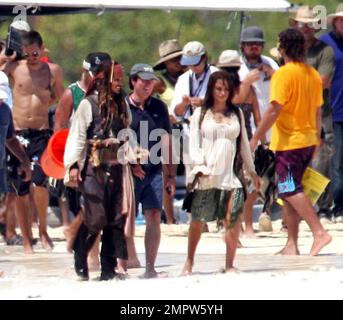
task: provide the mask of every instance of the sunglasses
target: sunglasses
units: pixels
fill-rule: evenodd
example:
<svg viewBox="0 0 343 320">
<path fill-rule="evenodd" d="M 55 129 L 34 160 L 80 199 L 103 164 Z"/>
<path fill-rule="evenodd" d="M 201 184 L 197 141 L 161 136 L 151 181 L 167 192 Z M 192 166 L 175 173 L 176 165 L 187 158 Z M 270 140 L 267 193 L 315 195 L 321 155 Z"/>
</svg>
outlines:
<svg viewBox="0 0 343 320">
<path fill-rule="evenodd" d="M 247 46 L 251 47 L 252 46 L 258 46 L 262 47 L 263 45 L 263 43 L 261 42 L 245 42 L 244 45 Z"/>
<path fill-rule="evenodd" d="M 30 56 L 36 58 L 40 56 L 40 53 L 36 51 L 33 51 L 33 52 L 29 54 L 30 53 L 24 53 L 23 56 L 25 59 L 29 57 Z"/>
<path fill-rule="evenodd" d="M 201 57 L 198 63 L 193 65 L 190 65 L 190 67 L 195 67 L 199 66 L 202 62 L 203 61 L 203 57 Z"/>
<path fill-rule="evenodd" d="M 170 59 L 169 62 L 172 63 L 180 63 L 181 57 L 175 57 L 177 58 Z"/>
<path fill-rule="evenodd" d="M 307 23 L 301 22 L 297 22 L 297 27 L 300 28 L 304 28 L 306 27 L 312 29 L 318 29 L 318 23 L 316 22 L 311 22 Z"/>
</svg>

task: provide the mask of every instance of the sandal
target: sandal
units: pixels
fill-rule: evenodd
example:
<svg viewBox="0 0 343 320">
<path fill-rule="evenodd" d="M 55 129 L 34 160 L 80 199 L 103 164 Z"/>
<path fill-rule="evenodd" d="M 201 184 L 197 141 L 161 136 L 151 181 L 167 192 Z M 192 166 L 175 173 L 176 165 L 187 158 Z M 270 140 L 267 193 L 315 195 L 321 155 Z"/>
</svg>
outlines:
<svg viewBox="0 0 343 320">
<path fill-rule="evenodd" d="M 18 246 L 23 245 L 23 240 L 21 236 L 20 235 L 16 235 L 10 238 L 11 239 L 6 239 L 6 244 L 9 246 Z"/>
</svg>

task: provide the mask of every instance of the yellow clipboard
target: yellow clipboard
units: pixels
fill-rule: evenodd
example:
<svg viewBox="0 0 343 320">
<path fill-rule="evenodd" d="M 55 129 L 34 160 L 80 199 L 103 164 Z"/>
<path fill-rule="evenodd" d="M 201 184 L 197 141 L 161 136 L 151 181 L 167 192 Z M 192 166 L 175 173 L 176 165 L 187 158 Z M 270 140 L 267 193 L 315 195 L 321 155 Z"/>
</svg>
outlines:
<svg viewBox="0 0 343 320">
<path fill-rule="evenodd" d="M 304 191 L 305 194 L 309 197 L 312 204 L 315 205 L 321 195 L 325 190 L 330 181 L 330 179 L 329 179 L 310 167 L 308 167 L 305 172 L 302 180 L 302 184 Z M 279 198 L 275 201 L 280 205 L 283 206 L 283 200 Z"/>
</svg>

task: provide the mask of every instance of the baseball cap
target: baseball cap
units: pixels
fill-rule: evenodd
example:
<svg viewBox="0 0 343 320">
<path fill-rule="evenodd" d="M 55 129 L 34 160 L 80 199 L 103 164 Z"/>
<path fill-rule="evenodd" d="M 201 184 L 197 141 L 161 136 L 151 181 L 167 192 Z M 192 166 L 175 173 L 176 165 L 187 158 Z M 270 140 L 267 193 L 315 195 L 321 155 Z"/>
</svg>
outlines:
<svg viewBox="0 0 343 320">
<path fill-rule="evenodd" d="M 253 27 L 248 27 L 243 30 L 241 34 L 241 37 L 240 42 L 258 42 L 265 43 L 264 36 L 262 29 L 256 26 L 251 26 Z"/>
<path fill-rule="evenodd" d="M 8 93 L 10 89 L 9 88 L 9 84 L 8 79 L 5 73 L 1 71 L 0 72 L 0 99 L 8 99 L 9 97 Z"/>
<path fill-rule="evenodd" d="M 93 74 L 95 75 L 101 71 L 103 70 L 103 64 L 106 62 L 111 63 L 111 57 L 108 53 L 102 52 L 93 52 L 88 54 L 83 62 L 83 67 L 84 69 L 89 71 Z"/>
<path fill-rule="evenodd" d="M 202 57 L 206 52 L 205 48 L 203 44 L 197 41 L 191 41 L 186 44 L 183 48 L 182 53 L 182 57 L 180 62 L 182 66 L 183 65 L 189 66 L 192 65 L 197 65 L 200 61 Z"/>
<path fill-rule="evenodd" d="M 149 65 L 148 64 L 138 63 L 133 66 L 130 71 L 130 77 L 134 76 L 138 76 L 140 79 L 145 80 L 157 80 L 157 77 L 155 76 L 153 68 Z"/>
</svg>

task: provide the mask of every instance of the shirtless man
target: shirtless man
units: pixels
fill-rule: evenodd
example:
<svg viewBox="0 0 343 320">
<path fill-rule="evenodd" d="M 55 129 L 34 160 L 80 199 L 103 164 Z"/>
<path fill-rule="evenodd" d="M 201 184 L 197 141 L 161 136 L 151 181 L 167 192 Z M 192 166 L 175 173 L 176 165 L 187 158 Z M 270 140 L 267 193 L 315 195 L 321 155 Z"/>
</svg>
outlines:
<svg viewBox="0 0 343 320">
<path fill-rule="evenodd" d="M 47 145 L 50 135 L 48 116 L 48 108 L 62 95 L 64 88 L 62 82 L 62 72 L 60 67 L 55 64 L 48 64 L 40 60 L 43 49 L 43 42 L 39 33 L 35 31 L 31 31 L 23 36 L 23 51 L 26 59 L 21 61 L 8 60 L 4 55 L 0 55 L 0 67 L 9 77 L 13 87 L 13 115 L 14 125 L 17 136 L 22 137 L 24 145 L 26 141 L 26 151 L 33 164 L 32 180 L 29 182 L 18 181 L 16 208 L 23 235 L 24 253 L 33 253 L 32 245 L 29 236 L 29 224 L 27 215 L 29 203 L 29 195 L 31 182 L 34 187 L 34 197 L 39 219 L 39 234 L 43 247 L 47 250 L 51 250 L 53 246 L 52 242 L 47 233 L 47 209 L 49 201 L 49 195 L 46 186 L 46 178 L 39 164 L 39 159 Z"/>
</svg>

